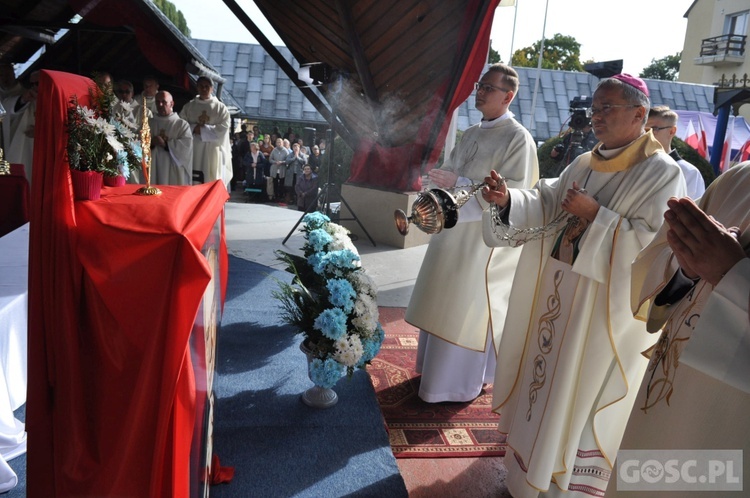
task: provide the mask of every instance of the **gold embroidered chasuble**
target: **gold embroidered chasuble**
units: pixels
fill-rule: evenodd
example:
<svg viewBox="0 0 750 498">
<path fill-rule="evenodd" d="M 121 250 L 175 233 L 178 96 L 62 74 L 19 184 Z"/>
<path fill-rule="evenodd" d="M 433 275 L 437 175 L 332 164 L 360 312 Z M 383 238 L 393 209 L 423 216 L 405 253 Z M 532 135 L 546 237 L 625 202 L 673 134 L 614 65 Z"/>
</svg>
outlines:
<svg viewBox="0 0 750 498">
<path fill-rule="evenodd" d="M 511 189 L 510 226 L 524 228 L 546 225 L 561 212 L 561 203 L 574 181 L 598 198 L 601 208 L 580 239 L 578 255 L 572 265 L 551 257 L 556 236 L 524 243 L 510 298 L 508 315 L 500 342 L 494 387 L 493 408 L 500 414 L 499 431 L 508 434 L 508 485 L 515 497 L 537 496 L 540 491 L 560 492 L 604 489 L 634 398 L 647 363 L 640 353 L 656 340 L 629 311 L 631 263 L 641 249 L 652 239 L 662 222 L 668 197 L 684 194 L 685 186 L 680 169 L 660 148 L 648 133 L 606 159 L 595 150 L 578 158 L 556 179 L 542 179 L 532 191 Z M 509 244 L 499 239 L 490 210 L 485 211 L 483 223 L 485 241 L 490 245 Z"/>
<path fill-rule="evenodd" d="M 650 359 L 626 428 L 620 448 L 649 450 L 664 449 L 740 449 L 744 451 L 743 476 L 750 476 L 750 427 L 746 422 L 750 407 L 750 377 L 747 373 L 750 360 L 750 318 L 747 313 L 750 296 L 750 260 L 746 259 L 734 266 L 715 288 L 705 281 L 699 281 L 687 295 L 672 305 L 656 306 L 651 301 L 667 284 L 678 269 L 678 264 L 666 240 L 667 224 L 634 262 L 631 304 L 634 312 L 648 319 L 649 331 L 660 332 L 658 343 L 646 353 Z M 698 206 L 727 227 L 736 226 L 741 230 L 740 241 L 745 248 L 750 248 L 750 163 L 729 170 L 713 183 L 698 202 Z M 727 497 L 727 491 L 702 491 L 688 493 L 697 497 Z M 620 496 L 616 488 L 615 472 L 606 493 L 608 497 Z M 643 497 L 674 496 L 674 492 L 648 491 Z M 628 492 L 621 495 L 637 497 L 637 493 Z"/>
</svg>

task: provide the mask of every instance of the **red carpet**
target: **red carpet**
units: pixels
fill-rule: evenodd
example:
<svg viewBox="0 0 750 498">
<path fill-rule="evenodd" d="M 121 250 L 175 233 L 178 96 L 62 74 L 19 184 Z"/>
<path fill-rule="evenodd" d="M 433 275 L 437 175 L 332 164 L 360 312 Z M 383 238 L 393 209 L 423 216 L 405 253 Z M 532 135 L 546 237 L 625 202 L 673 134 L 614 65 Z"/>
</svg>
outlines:
<svg viewBox="0 0 750 498">
<path fill-rule="evenodd" d="M 387 427 L 393 453 L 398 458 L 418 458 L 504 456 L 505 450 L 505 437 L 496 431 L 499 416 L 491 411 L 492 386 L 488 386 L 476 400 L 465 403 L 425 403 L 418 396 L 420 377 L 415 371 L 418 336 L 418 330 L 404 321 L 405 308 L 381 308 L 379 310 L 381 323 L 385 331 L 386 337 L 379 353 L 368 368 Z"/>
</svg>

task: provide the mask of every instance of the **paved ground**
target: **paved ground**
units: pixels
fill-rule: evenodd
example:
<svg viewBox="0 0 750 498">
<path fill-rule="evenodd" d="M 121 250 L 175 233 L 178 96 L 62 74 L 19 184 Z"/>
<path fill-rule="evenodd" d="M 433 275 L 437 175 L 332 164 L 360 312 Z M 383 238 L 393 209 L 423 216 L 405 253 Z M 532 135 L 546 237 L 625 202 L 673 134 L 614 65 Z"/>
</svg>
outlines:
<svg viewBox="0 0 750 498">
<path fill-rule="evenodd" d="M 226 206 L 226 235 L 229 254 L 271 267 L 280 267 L 274 256 L 274 250 L 282 250 L 290 252 L 299 252 L 304 240 L 297 224 L 302 214 L 295 209 L 272 204 L 246 203 L 240 194 L 234 193 Z M 419 271 L 427 245 L 404 249 L 379 244 L 374 248 L 367 238 L 353 241 L 361 256 L 364 268 L 375 281 L 379 289 L 378 300 L 379 306 L 394 307 L 407 307 L 415 280 Z M 286 244 L 281 243 L 288 237 Z"/>
</svg>

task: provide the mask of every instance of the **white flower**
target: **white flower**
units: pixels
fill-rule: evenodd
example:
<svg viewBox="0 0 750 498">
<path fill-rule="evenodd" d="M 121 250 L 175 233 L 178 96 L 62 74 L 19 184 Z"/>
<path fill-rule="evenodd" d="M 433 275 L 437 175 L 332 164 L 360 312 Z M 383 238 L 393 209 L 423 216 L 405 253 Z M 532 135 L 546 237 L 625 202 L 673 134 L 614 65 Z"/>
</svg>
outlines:
<svg viewBox="0 0 750 498">
<path fill-rule="evenodd" d="M 336 352 L 334 355 L 334 359 L 340 363 L 348 367 L 355 367 L 364 353 L 360 338 L 356 335 L 351 335 L 348 337 L 343 337 L 335 342 Z"/>
</svg>

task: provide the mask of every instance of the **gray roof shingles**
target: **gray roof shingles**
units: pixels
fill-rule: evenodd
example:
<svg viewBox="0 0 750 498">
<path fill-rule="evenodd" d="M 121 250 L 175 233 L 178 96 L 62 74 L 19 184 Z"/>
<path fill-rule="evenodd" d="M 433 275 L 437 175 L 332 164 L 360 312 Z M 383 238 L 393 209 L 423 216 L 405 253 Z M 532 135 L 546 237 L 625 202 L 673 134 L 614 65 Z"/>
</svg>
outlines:
<svg viewBox="0 0 750 498">
<path fill-rule="evenodd" d="M 226 80 L 222 91 L 229 93 L 239 104 L 246 118 L 266 118 L 284 121 L 323 124 L 325 120 L 260 45 L 192 39 L 192 43 L 214 67 L 221 68 L 222 75 Z M 541 70 L 532 133 L 537 140 L 543 141 L 561 132 L 569 116 L 569 103 L 575 96 L 591 96 L 599 79 L 588 73 L 564 71 Z M 646 80 L 650 90 L 653 105 L 667 105 L 673 109 L 712 112 L 714 87 L 709 85 L 703 85 L 653 80 Z M 510 109 L 524 126 L 531 127 L 531 109 L 537 74 L 537 68 L 517 68 L 520 84 L 519 91 Z M 458 127 L 462 131 L 481 120 L 481 114 L 474 107 L 474 93 L 459 106 Z M 286 47 L 277 47 L 284 57 L 295 68 L 300 67 Z"/>
</svg>

